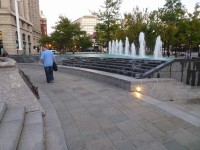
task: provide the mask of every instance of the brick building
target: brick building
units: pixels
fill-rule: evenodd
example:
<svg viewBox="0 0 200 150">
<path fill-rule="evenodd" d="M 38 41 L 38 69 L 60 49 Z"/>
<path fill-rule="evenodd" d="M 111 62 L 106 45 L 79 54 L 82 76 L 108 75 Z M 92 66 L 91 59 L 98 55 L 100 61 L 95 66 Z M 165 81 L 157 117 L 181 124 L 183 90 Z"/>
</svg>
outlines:
<svg viewBox="0 0 200 150">
<path fill-rule="evenodd" d="M 41 11 L 40 17 L 41 31 L 42 36 L 43 35 L 47 35 L 47 20 L 44 14 L 43 15 L 43 11 Z"/>
</svg>

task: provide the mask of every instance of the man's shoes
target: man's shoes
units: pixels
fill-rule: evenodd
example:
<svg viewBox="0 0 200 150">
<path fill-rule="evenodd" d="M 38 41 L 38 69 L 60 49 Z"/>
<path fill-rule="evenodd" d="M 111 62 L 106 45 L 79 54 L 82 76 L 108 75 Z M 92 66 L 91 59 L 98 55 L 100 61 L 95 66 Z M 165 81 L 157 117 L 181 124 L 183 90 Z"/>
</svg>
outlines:
<svg viewBox="0 0 200 150">
<path fill-rule="evenodd" d="M 50 83 L 53 83 L 54 81 L 55 80 L 51 80 Z"/>
</svg>

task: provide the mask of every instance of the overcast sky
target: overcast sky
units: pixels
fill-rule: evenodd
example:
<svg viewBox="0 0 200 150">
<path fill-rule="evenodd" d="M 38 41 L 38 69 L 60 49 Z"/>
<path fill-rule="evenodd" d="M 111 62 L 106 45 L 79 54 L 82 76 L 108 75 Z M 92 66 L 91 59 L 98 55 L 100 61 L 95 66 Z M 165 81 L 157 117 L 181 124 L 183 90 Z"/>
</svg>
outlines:
<svg viewBox="0 0 200 150">
<path fill-rule="evenodd" d="M 102 7 L 100 6 L 103 6 L 105 0 L 69 0 L 71 1 L 65 0 L 39 0 L 40 2 L 40 10 L 43 11 L 43 12 L 47 19 L 47 30 L 48 34 L 52 32 L 53 31 L 50 27 L 55 26 L 55 24 L 58 20 L 59 14 L 63 15 L 72 21 L 73 21 L 85 15 L 91 15 L 90 10 L 92 11 L 96 11 Z M 157 10 L 158 7 L 163 7 L 165 3 L 165 0 L 123 0 L 120 10 L 121 14 L 125 12 L 132 12 L 133 8 L 137 7 L 138 5 L 140 9 L 144 8 L 148 8 L 150 10 Z M 187 9 L 191 12 L 193 12 L 193 9 L 195 5 L 200 0 L 181 0 L 182 4 L 186 6 Z"/>
</svg>

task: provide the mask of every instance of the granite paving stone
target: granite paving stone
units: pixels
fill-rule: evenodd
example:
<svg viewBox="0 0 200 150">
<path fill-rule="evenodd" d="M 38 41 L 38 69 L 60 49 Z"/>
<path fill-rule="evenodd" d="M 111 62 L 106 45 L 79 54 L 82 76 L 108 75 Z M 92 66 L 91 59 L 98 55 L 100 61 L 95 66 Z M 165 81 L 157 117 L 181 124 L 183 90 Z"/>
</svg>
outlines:
<svg viewBox="0 0 200 150">
<path fill-rule="evenodd" d="M 189 149 L 192 150 L 199 150 L 200 148 L 200 139 L 199 141 L 193 142 L 185 146 Z"/>
<path fill-rule="evenodd" d="M 146 132 L 142 132 L 144 133 L 137 134 L 131 139 L 133 144 L 136 145 L 137 148 L 139 148 L 145 145 L 148 145 L 152 143 L 158 141 L 148 133 Z"/>
<path fill-rule="evenodd" d="M 124 122 L 125 121 L 129 119 L 126 115 L 122 114 L 117 114 L 119 115 L 110 116 L 109 119 L 114 123 Z"/>
<path fill-rule="evenodd" d="M 182 145 L 176 141 L 172 141 L 164 143 L 164 145 L 167 149 L 172 150 L 188 150 L 188 148 L 183 145 Z"/>
<path fill-rule="evenodd" d="M 137 148 L 137 150 L 169 150 L 161 144 L 162 143 L 156 142 L 151 142 L 153 143 L 146 144 Z"/>
<path fill-rule="evenodd" d="M 171 137 L 183 145 L 187 145 L 194 142 L 200 141 L 200 139 L 196 136 L 192 134 L 188 131 L 184 129 L 180 128 L 178 128 L 178 129 L 167 132 Z"/>
<path fill-rule="evenodd" d="M 87 149 L 90 150 L 117 150 L 117 149 L 109 139 L 110 138 L 103 138 L 105 139 L 92 140 L 94 141 L 87 142 Z"/>
<path fill-rule="evenodd" d="M 45 80 L 45 74 L 43 69 L 36 69 L 32 70 L 31 65 L 23 69 L 33 82 L 46 96 L 49 99 L 56 111 L 62 126 L 52 123 L 54 122 L 46 122 L 46 131 L 51 128 L 62 127 L 67 145 L 69 150 L 180 150 L 199 150 L 200 128 L 182 119 L 166 110 L 169 106 L 167 107 L 161 103 L 148 102 L 149 98 L 144 96 L 144 100 L 135 97 L 133 93 L 113 86 L 107 83 L 101 82 L 78 76 L 72 74 L 62 73 L 58 71 L 54 73 L 55 78 L 55 82 L 51 84 L 47 84 Z M 47 117 L 56 118 L 50 108 L 47 112 Z M 49 136 L 56 132 L 49 133 L 46 134 Z"/>
<path fill-rule="evenodd" d="M 129 141 L 124 141 L 126 142 L 117 143 L 116 146 L 118 149 L 119 150 L 137 150 L 136 146 L 131 142 Z"/>
</svg>

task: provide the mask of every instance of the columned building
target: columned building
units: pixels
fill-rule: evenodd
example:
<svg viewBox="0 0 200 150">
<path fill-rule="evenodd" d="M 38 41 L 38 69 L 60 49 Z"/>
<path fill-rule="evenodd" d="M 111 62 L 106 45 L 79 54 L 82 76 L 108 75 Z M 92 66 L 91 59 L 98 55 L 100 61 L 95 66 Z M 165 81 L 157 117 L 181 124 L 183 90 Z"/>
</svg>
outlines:
<svg viewBox="0 0 200 150">
<path fill-rule="evenodd" d="M 3 49 L 5 50 L 10 54 L 33 54 L 37 52 L 37 50 L 33 48 L 36 47 L 40 44 L 38 44 L 38 40 L 41 36 L 40 16 L 39 7 L 39 0 L 21 0 L 19 1 L 17 0 L 19 13 L 19 20 L 21 39 L 22 51 L 18 51 L 18 38 L 16 20 L 15 4 L 15 0 L 0 0 L 0 41 L 1 41 L 3 45 Z"/>
</svg>

